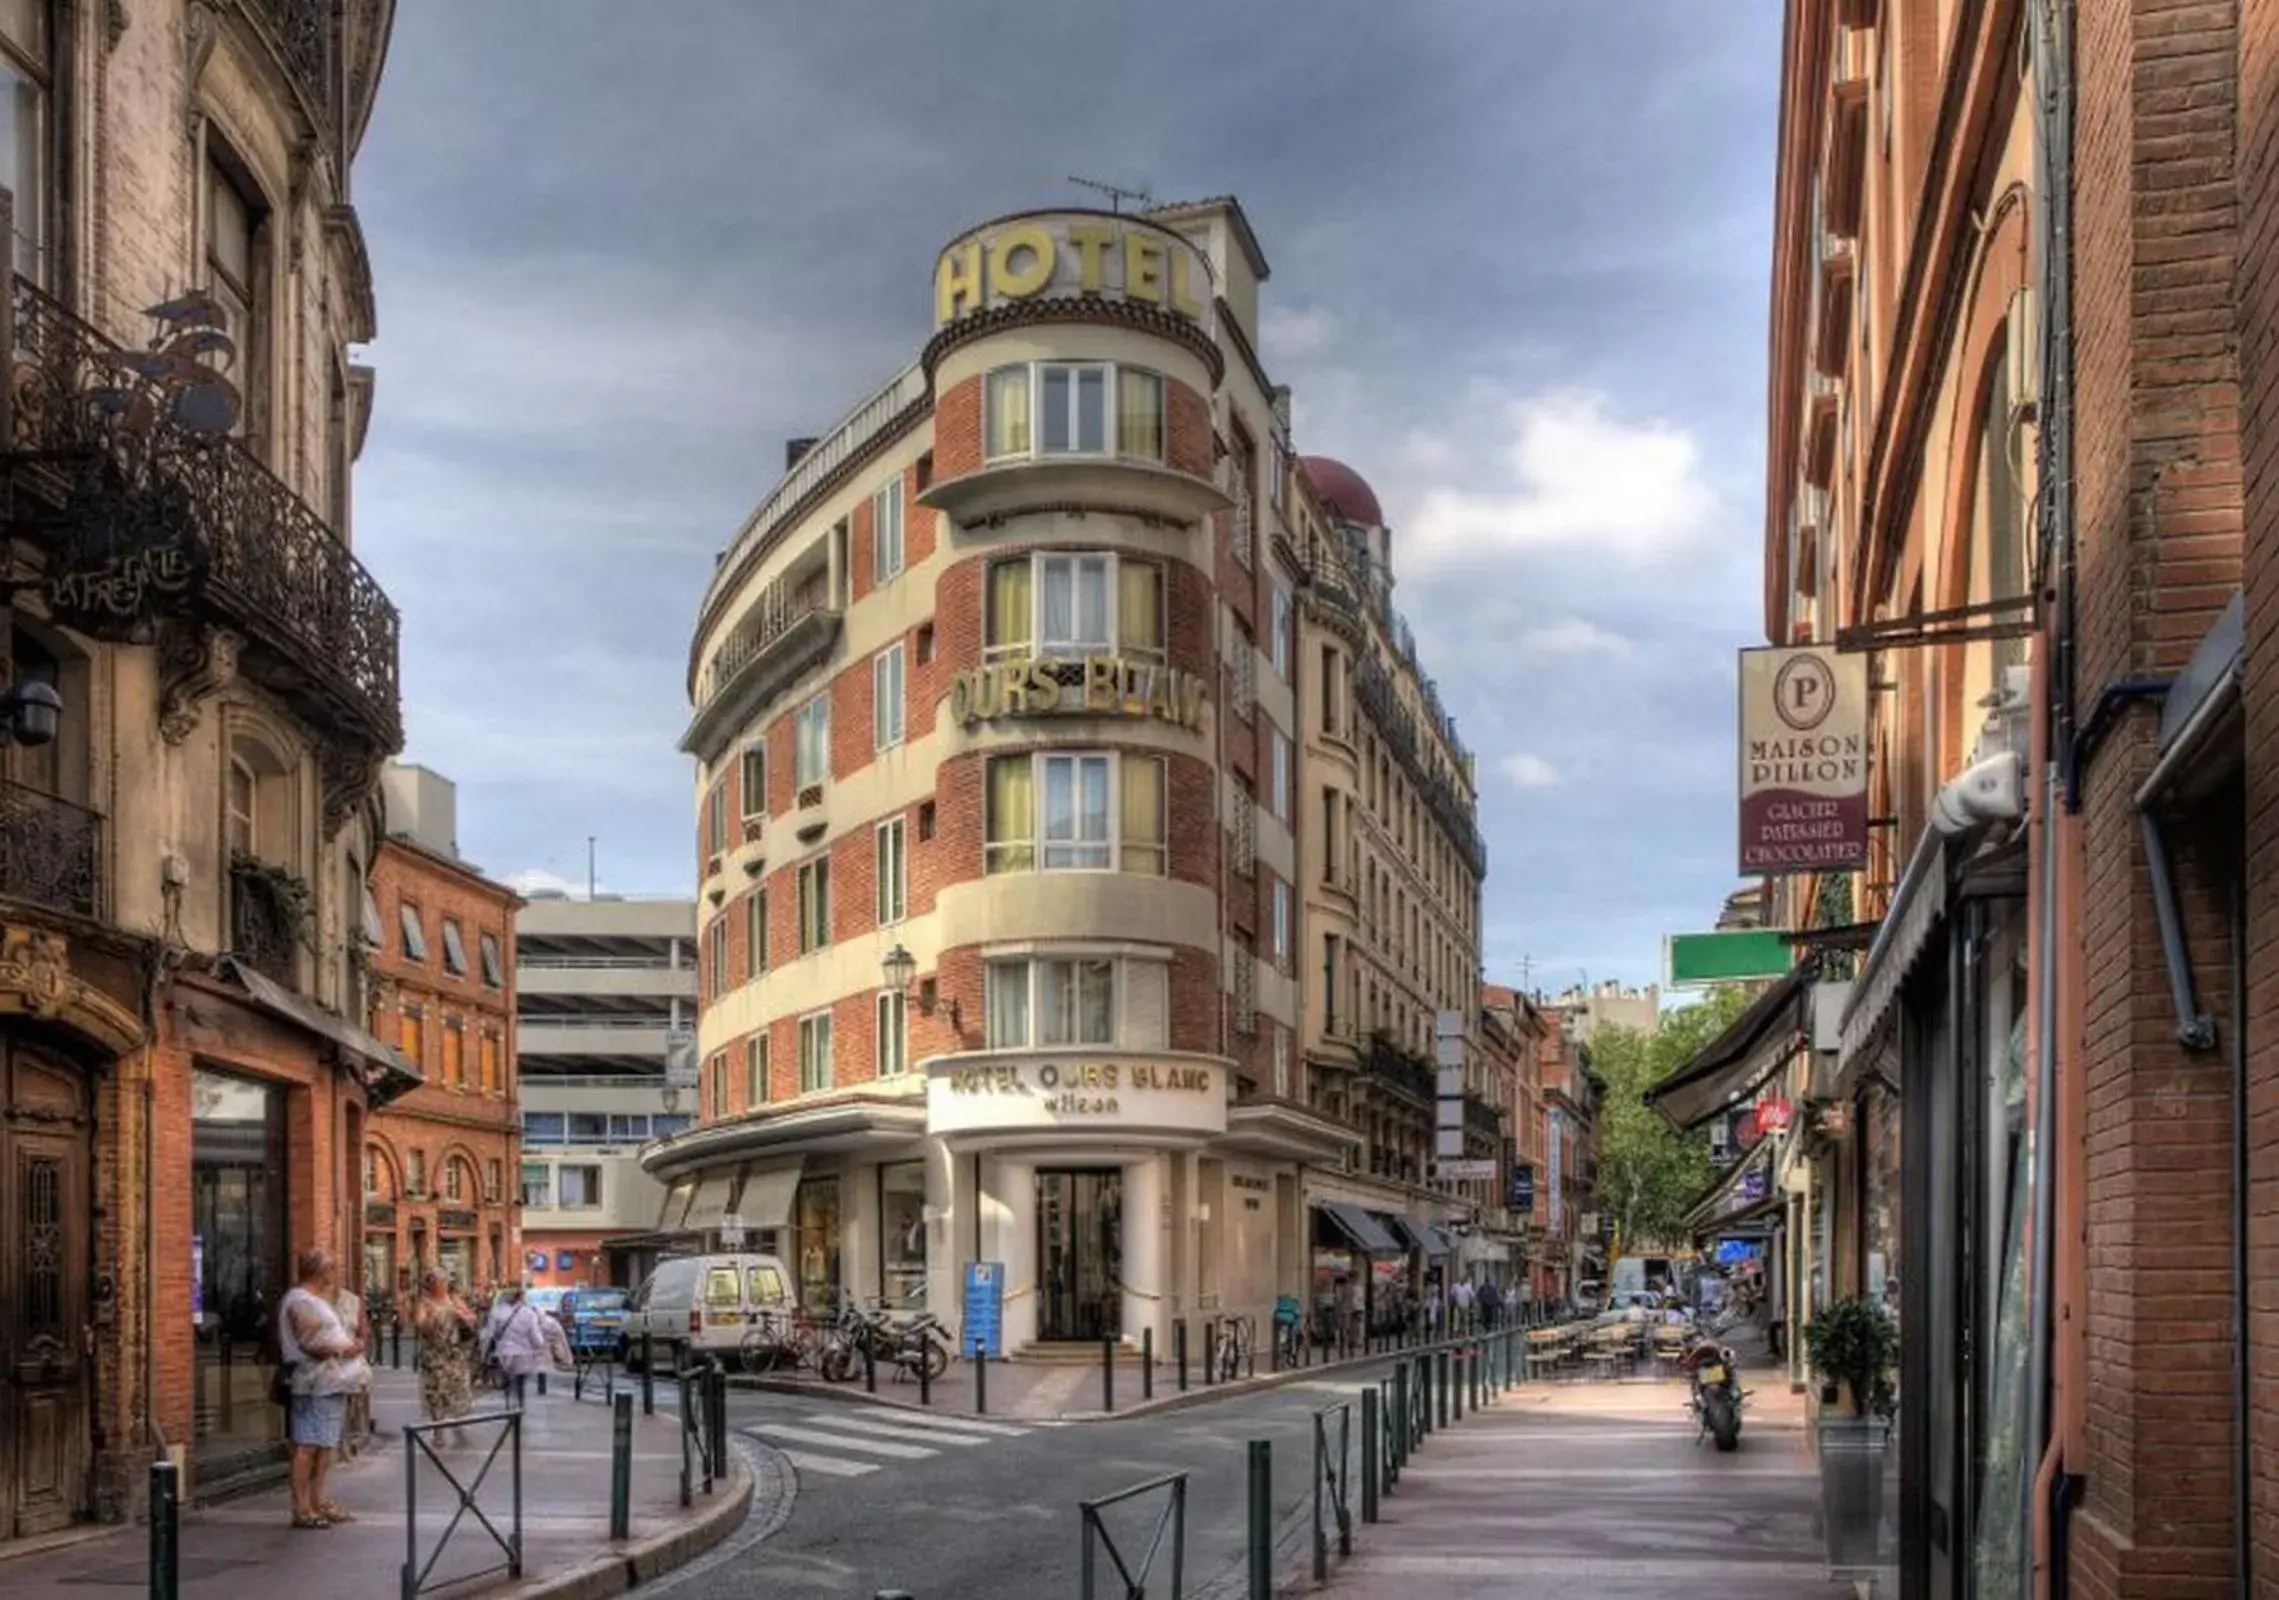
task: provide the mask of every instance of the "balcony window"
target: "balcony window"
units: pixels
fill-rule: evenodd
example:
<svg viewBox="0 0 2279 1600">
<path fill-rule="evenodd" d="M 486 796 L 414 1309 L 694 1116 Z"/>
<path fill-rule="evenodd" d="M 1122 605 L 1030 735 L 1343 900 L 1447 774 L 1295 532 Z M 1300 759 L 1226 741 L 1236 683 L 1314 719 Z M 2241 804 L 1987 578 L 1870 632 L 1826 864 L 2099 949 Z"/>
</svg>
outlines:
<svg viewBox="0 0 2279 1600">
<path fill-rule="evenodd" d="M 405 901 L 399 908 L 399 920 L 402 954 L 409 961 L 423 963 L 427 960 L 427 948 L 421 916 L 417 907 Z"/>
<path fill-rule="evenodd" d="M 880 751 L 900 745 L 905 737 L 905 684 L 906 678 L 904 646 L 899 642 L 882 650 L 874 660 L 874 747 Z"/>
<path fill-rule="evenodd" d="M 795 731 L 795 770 L 797 787 L 801 792 L 803 804 L 808 790 L 821 788 L 830 774 L 830 701 L 826 693 L 817 696 L 801 706 L 796 714 Z"/>
<path fill-rule="evenodd" d="M 497 935 L 487 932 L 479 935 L 479 949 L 483 985 L 493 989 L 503 989 L 503 966 L 501 945 Z"/>
<path fill-rule="evenodd" d="M 1160 660 L 1164 650 L 1164 575 L 1159 564 L 1100 553 L 1045 552 L 998 562 L 991 567 L 985 622 L 985 656 L 1122 654 Z"/>
<path fill-rule="evenodd" d="M 1165 388 L 1158 374 L 1141 369 L 1090 363 L 1043 363 L 994 369 L 985 384 L 985 454 L 992 461 L 1038 455 L 1119 455 L 1159 461 L 1165 458 Z"/>
<path fill-rule="evenodd" d="M 873 499 L 873 583 L 882 584 L 899 575 L 905 565 L 903 479 L 898 475 L 877 492 Z"/>
<path fill-rule="evenodd" d="M 798 1025 L 800 1057 L 800 1089 L 802 1094 L 825 1092 L 834 1087 L 833 1040 L 833 1019 L 827 1011 L 800 1018 Z"/>
<path fill-rule="evenodd" d="M 36 282 L 45 284 L 46 200 L 48 193 L 50 47 L 48 0 L 9 0 L 0 6 L 0 181 L 14 197 L 14 269 Z"/>
<path fill-rule="evenodd" d="M 767 896 L 761 889 L 746 899 L 746 944 L 747 948 L 746 981 L 757 977 L 766 970 L 768 961 Z"/>
<path fill-rule="evenodd" d="M 553 1166 L 542 1162 L 524 1162 L 521 1167 L 522 1202 L 525 1208 L 546 1209 L 553 1205 Z"/>
<path fill-rule="evenodd" d="M 877 1054 L 877 1075 L 882 1078 L 898 1077 L 906 1073 L 908 1067 L 906 997 L 901 990 L 885 990 L 877 996 L 876 1042 Z"/>
<path fill-rule="evenodd" d="M 985 824 L 985 871 L 992 873 L 1019 871 L 1124 871 L 1160 876 L 1165 869 L 1164 766 L 1158 758 L 1104 754 L 1047 754 L 998 757 L 989 763 Z"/>
<path fill-rule="evenodd" d="M 986 433 L 986 459 L 993 460 L 1029 455 L 1031 448 L 1029 369 L 1024 365 L 996 369 L 988 374 L 985 387 Z"/>
<path fill-rule="evenodd" d="M 447 973 L 459 977 L 465 977 L 469 970 L 460 927 L 456 921 L 446 918 L 442 924 L 444 966 Z"/>
<path fill-rule="evenodd" d="M 819 858 L 802 864 L 798 870 L 799 952 L 804 955 L 830 943 L 830 869 L 828 858 Z"/>
<path fill-rule="evenodd" d="M 257 780 L 250 764 L 242 758 L 233 755 L 229 763 L 226 799 L 226 832 L 228 848 L 232 858 L 253 857 L 257 854 L 258 834 L 256 811 Z"/>
<path fill-rule="evenodd" d="M 750 1036 L 745 1043 L 746 1102 L 749 1107 L 766 1104 L 771 1094 L 770 1077 L 769 1042 L 767 1034 L 763 1032 Z"/>
<path fill-rule="evenodd" d="M 1040 958 L 1028 960 L 991 962 L 987 969 L 987 1039 L 991 1050 L 1115 1043 L 1116 962 L 1101 958 Z"/>
<path fill-rule="evenodd" d="M 905 824 L 900 817 L 879 825 L 875 834 L 876 917 L 881 926 L 898 922 L 906 915 L 907 872 L 906 867 Z"/>
<path fill-rule="evenodd" d="M 741 813 L 745 819 L 764 817 L 767 811 L 766 784 L 766 754 L 764 745 L 756 742 L 742 750 L 740 761 L 740 790 Z"/>
<path fill-rule="evenodd" d="M 258 443 L 254 421 L 263 397 L 259 380 L 267 356 L 263 308 L 267 209 L 238 159 L 209 131 L 206 169 L 205 264 L 213 295 L 222 308 L 226 330 L 237 347 L 233 371 L 243 398 L 232 432 Z"/>
<path fill-rule="evenodd" d="M 598 1208 L 602 1203 L 602 1169 L 596 1165 L 565 1165 L 558 1167 L 559 1191 L 558 1204 L 563 1208 Z"/>
<path fill-rule="evenodd" d="M 566 1142 L 566 1122 L 564 1113 L 525 1111 L 522 1116 L 522 1134 L 525 1144 L 560 1144 Z"/>
</svg>

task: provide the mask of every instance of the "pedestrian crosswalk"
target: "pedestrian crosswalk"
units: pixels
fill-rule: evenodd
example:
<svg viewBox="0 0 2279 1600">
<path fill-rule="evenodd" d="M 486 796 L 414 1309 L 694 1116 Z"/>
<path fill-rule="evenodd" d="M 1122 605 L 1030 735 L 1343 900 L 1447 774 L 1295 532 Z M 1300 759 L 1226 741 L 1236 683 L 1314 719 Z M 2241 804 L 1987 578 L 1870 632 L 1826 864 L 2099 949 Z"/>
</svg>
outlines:
<svg viewBox="0 0 2279 1600">
<path fill-rule="evenodd" d="M 882 1469 L 976 1450 L 1031 1432 L 1031 1428 L 969 1417 L 953 1417 L 901 1410 L 856 1414 L 845 1408 L 812 1410 L 784 1420 L 768 1420 L 744 1424 L 742 1432 L 777 1449 L 798 1471 L 826 1477 L 851 1478 L 864 1476 Z"/>
</svg>

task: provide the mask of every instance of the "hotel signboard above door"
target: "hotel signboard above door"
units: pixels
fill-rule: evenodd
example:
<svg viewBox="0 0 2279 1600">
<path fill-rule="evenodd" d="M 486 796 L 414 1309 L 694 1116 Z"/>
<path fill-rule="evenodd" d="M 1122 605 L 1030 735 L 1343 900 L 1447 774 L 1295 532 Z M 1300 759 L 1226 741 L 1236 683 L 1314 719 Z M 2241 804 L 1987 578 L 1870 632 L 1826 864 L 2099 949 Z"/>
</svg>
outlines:
<svg viewBox="0 0 2279 1600">
<path fill-rule="evenodd" d="M 939 1058 L 928 1066 L 928 1132 L 937 1135 L 1052 1130 L 1118 1135 L 1154 1133 L 1214 1135 L 1225 1131 L 1226 1083 L 1223 1065 L 1209 1058 L 1030 1051 L 975 1054 Z"/>
</svg>

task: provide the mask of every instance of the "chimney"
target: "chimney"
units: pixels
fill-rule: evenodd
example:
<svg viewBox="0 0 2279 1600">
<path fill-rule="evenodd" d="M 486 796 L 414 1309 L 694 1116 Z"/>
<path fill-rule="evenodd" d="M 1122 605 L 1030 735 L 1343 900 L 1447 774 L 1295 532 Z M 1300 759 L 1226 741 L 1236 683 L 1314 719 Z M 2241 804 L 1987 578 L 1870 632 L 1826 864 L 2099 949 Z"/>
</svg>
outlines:
<svg viewBox="0 0 2279 1600">
<path fill-rule="evenodd" d="M 785 471 L 789 471 L 798 464 L 801 459 L 815 447 L 819 440 L 813 437 L 787 439 L 785 450 Z"/>
</svg>

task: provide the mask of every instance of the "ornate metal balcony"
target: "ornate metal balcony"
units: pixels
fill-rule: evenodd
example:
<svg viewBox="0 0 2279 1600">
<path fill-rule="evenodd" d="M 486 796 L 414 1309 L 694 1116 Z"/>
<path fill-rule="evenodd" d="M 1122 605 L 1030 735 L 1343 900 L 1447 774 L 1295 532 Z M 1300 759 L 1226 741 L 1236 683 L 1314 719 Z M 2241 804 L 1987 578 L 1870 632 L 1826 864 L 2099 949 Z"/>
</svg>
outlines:
<svg viewBox="0 0 2279 1600">
<path fill-rule="evenodd" d="M 319 113 L 318 126 L 330 127 L 330 119 L 322 115 L 335 108 L 335 76 L 333 68 L 338 40 L 334 0 L 243 0 L 246 10 L 270 36 L 290 80 L 310 111 Z"/>
<path fill-rule="evenodd" d="M 830 603 L 825 585 L 804 578 L 796 584 L 779 580 L 767 587 L 704 672 L 699 707 L 681 743 L 682 750 L 706 762 L 716 761 L 736 732 L 786 688 L 828 655 L 840 635 L 844 614 Z"/>
<path fill-rule="evenodd" d="M 104 913 L 102 817 L 67 801 L 15 783 L 0 781 L 0 895 L 49 909 L 91 918 Z"/>
<path fill-rule="evenodd" d="M 1423 1057 L 1404 1050 L 1381 1034 L 1371 1036 L 1361 1062 L 1363 1076 L 1381 1081 L 1427 1106 L 1436 1100 L 1437 1088 L 1432 1068 Z"/>
<path fill-rule="evenodd" d="M 1495 1141 L 1502 1138 L 1502 1118 L 1496 1107 L 1482 1097 L 1468 1092 L 1463 1101 L 1464 1128 L 1467 1135 Z"/>
<path fill-rule="evenodd" d="M 41 590 L 57 620 L 99 638 L 158 642 L 165 682 L 162 728 L 176 740 L 196 721 L 195 702 L 236 670 L 268 686 L 302 715 L 326 748 L 326 825 L 334 830 L 374 780 L 379 760 L 401 747 L 398 614 L 381 588 L 315 511 L 239 443 L 215 426 L 215 409 L 234 405 L 226 380 L 196 363 L 215 338 L 195 297 L 152 311 L 161 333 L 145 351 L 123 348 L 19 276 L 13 283 L 7 463 L 16 531 L 46 548 Z"/>
<path fill-rule="evenodd" d="M 288 988 L 298 988 L 297 954 L 311 915 L 308 884 L 287 870 L 242 855 L 232 861 L 230 884 L 230 952 L 252 969 Z"/>
</svg>

